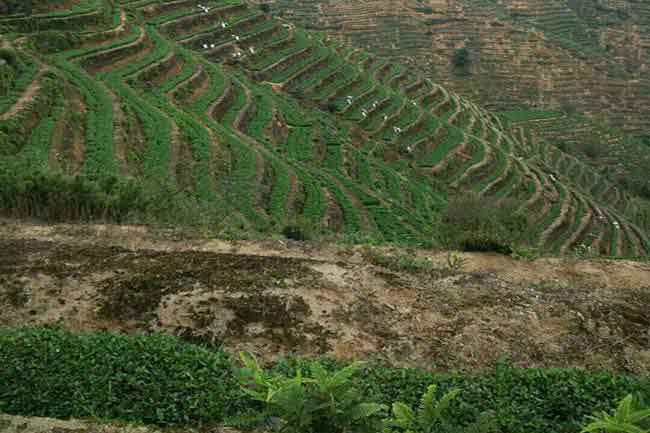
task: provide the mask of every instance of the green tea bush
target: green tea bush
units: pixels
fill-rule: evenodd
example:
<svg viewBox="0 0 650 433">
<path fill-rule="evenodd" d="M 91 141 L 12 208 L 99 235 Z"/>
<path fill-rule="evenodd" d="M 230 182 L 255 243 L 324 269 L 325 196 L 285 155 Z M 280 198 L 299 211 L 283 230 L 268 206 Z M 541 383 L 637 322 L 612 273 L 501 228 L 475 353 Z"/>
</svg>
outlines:
<svg viewBox="0 0 650 433">
<path fill-rule="evenodd" d="M 109 333 L 87 334 L 75 334 L 59 329 L 25 329 L 0 331 L 0 412 L 59 418 L 77 418 L 94 417 L 164 425 L 220 423 L 228 413 L 235 411 L 242 400 L 242 396 L 233 374 L 231 360 L 222 352 L 212 352 L 197 346 L 182 343 L 179 339 L 161 335 L 129 336 Z"/>
<path fill-rule="evenodd" d="M 97 417 L 106 420 L 120 420 L 168 426 L 187 426 L 212 425 L 223 422 L 239 426 L 252 427 L 260 421 L 292 431 L 346 432 L 358 427 L 368 427 L 378 420 L 379 408 L 390 407 L 397 401 L 403 416 L 409 407 L 414 415 L 442 408 L 438 403 L 444 401 L 444 419 L 437 417 L 433 431 L 458 433 L 475 432 L 522 433 L 576 433 L 587 424 L 592 413 L 612 410 L 629 393 L 648 400 L 650 396 L 650 380 L 607 372 L 592 372 L 575 369 L 539 369 L 517 368 L 504 363 L 483 371 L 438 373 L 421 369 L 394 368 L 376 364 L 354 364 L 351 368 L 330 359 L 312 360 L 301 358 L 287 358 L 266 369 L 251 364 L 245 365 L 243 374 L 224 353 L 215 348 L 210 350 L 163 335 L 131 336 L 107 333 L 76 334 L 57 328 L 0 329 L 0 413 L 63 418 Z M 418 421 L 417 432 L 430 430 L 432 426 Z M 350 413 L 367 416 L 350 423 Z M 452 389 L 454 398 L 443 399 Z M 422 411 L 423 402 L 430 408 Z M 242 382 L 249 395 L 241 389 Z M 392 428 L 404 430 L 393 423 Z"/>
<path fill-rule="evenodd" d="M 437 384 L 437 399 L 453 389 L 459 389 L 459 395 L 449 404 L 448 415 L 458 432 L 478 423 L 486 414 L 490 414 L 490 424 L 495 423 L 495 431 L 506 433 L 574 433 L 580 431 L 587 417 L 595 411 L 608 410 L 627 394 L 636 393 L 650 398 L 650 381 L 609 372 L 590 372 L 578 369 L 547 369 L 517 368 L 501 362 L 494 369 L 477 372 L 456 372 L 445 374 L 438 374 L 417 369 L 395 369 L 378 366 L 368 369 L 361 384 L 364 394 L 383 404 L 399 401 L 416 408 L 430 384 Z"/>
</svg>

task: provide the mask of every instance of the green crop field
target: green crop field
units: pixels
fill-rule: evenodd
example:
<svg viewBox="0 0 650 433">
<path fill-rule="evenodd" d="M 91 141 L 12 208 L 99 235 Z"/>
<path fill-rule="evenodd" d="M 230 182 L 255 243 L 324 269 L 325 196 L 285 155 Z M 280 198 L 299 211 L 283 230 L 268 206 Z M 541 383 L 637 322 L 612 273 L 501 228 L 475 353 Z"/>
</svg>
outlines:
<svg viewBox="0 0 650 433">
<path fill-rule="evenodd" d="M 269 234 L 301 221 L 322 235 L 414 245 L 435 245 L 436 223 L 452 198 L 470 192 L 490 202 L 514 202 L 528 221 L 522 242 L 549 252 L 570 252 L 570 246 L 586 242 L 586 236 L 601 238 L 602 254 L 644 255 L 650 252 L 647 234 L 650 224 L 637 197 L 623 191 L 607 175 L 566 154 L 563 149 L 520 132 L 519 124 L 549 125 L 564 118 L 555 111 L 513 110 L 496 115 L 434 83 L 406 65 L 382 59 L 269 15 L 260 7 L 236 0 L 205 1 L 206 11 L 187 1 L 169 2 L 92 0 L 76 3 L 70 10 L 40 8 L 38 14 L 10 16 L 2 20 L 3 38 L 0 97 L 1 213 L 57 220 L 71 219 L 148 222 L 176 225 L 205 224 L 224 234 L 241 237 Z M 594 212 L 607 216 L 604 223 L 588 224 Z M 43 44 L 45 35 L 61 42 Z"/>
</svg>

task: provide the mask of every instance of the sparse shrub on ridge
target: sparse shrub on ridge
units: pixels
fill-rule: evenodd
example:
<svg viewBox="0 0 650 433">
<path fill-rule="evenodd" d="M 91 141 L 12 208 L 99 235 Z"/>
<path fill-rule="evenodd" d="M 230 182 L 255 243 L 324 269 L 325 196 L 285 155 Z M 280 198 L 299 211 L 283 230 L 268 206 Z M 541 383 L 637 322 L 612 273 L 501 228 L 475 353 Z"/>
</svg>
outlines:
<svg viewBox="0 0 650 433">
<path fill-rule="evenodd" d="M 305 241 L 314 240 L 315 237 L 318 230 L 314 225 L 309 223 L 310 222 L 303 218 L 297 218 L 296 220 L 286 225 L 282 230 L 282 235 L 289 239 L 297 241 Z"/>
<path fill-rule="evenodd" d="M 452 58 L 452 64 L 459 75 L 469 75 L 469 68 L 471 64 L 470 52 L 467 48 L 463 47 L 455 51 Z"/>
<path fill-rule="evenodd" d="M 493 199 L 485 198 L 474 195 L 464 195 L 450 200 L 448 207 L 442 214 L 439 232 L 439 238 L 444 246 L 465 251 L 496 252 L 503 254 L 512 254 L 513 246 L 519 241 L 527 226 L 527 220 L 525 216 L 517 211 L 517 203 L 505 200 L 496 204 Z"/>
<path fill-rule="evenodd" d="M 18 64 L 18 57 L 16 53 L 13 49 L 9 48 L 0 48 L 0 59 L 4 60 L 10 67 L 14 68 L 19 65 Z"/>
</svg>

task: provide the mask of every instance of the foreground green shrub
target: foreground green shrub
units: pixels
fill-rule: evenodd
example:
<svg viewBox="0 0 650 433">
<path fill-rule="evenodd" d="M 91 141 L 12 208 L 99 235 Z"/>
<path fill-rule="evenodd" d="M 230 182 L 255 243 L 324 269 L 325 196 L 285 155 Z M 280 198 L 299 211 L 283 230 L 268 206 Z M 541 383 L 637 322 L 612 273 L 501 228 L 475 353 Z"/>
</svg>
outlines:
<svg viewBox="0 0 650 433">
<path fill-rule="evenodd" d="M 380 419 L 378 415 L 388 407 L 384 405 L 365 401 L 352 380 L 361 370 L 365 364 L 354 363 L 334 372 L 327 371 L 319 362 L 310 363 L 309 376 L 304 376 L 301 370 L 297 370 L 294 376 L 289 377 L 281 374 L 265 372 L 254 357 L 242 354 L 241 359 L 245 367 L 240 371 L 243 390 L 256 400 L 264 403 L 264 414 L 271 418 L 276 418 L 280 421 L 273 426 L 277 431 L 300 433 L 328 433 L 377 432 L 380 428 Z"/>
<path fill-rule="evenodd" d="M 437 384 L 438 399 L 454 388 L 461 391 L 449 406 L 449 418 L 458 431 L 478 422 L 486 414 L 490 414 L 496 424 L 496 431 L 506 433 L 575 433 L 581 430 L 586 418 L 596 411 L 608 410 L 628 393 L 638 393 L 646 398 L 650 398 L 650 383 L 647 379 L 641 379 L 609 372 L 593 372 L 577 369 L 545 369 L 517 368 L 502 363 L 492 369 L 474 373 L 458 372 L 438 374 L 416 369 L 397 369 L 378 366 L 368 369 L 361 384 L 363 394 L 381 403 L 390 404 L 399 400 L 415 408 L 420 402 L 420 398 L 431 384 Z"/>
<path fill-rule="evenodd" d="M 58 329 L 24 329 L 20 330 L 0 330 L 0 412 L 59 418 L 77 418 L 94 417 L 167 425 L 211 423 L 221 422 L 228 413 L 235 411 L 242 398 L 228 357 L 223 352 L 212 352 L 193 345 L 186 344 L 175 338 L 159 335 L 141 336 L 128 336 L 108 333 L 94 334 L 75 334 Z"/>
<path fill-rule="evenodd" d="M 435 422 L 436 433 L 496 432 L 503 433 L 578 433 L 594 412 L 609 410 L 628 393 L 650 398 L 649 380 L 606 372 L 591 372 L 574 369 L 529 369 L 500 364 L 494 369 L 472 372 L 439 373 L 417 369 L 396 368 L 373 364 L 347 366 L 327 359 L 316 361 L 291 357 L 264 371 L 250 364 L 243 376 L 223 352 L 201 348 L 167 336 L 132 336 L 106 333 L 76 334 L 60 329 L 0 329 L 0 412 L 27 416 L 70 417 L 90 417 L 184 427 L 222 423 L 246 427 L 259 425 L 258 421 L 265 420 L 273 426 L 322 432 L 345 431 L 362 427 L 375 428 L 379 408 L 401 402 L 417 414 L 418 408 L 428 401 L 436 405 L 452 390 L 458 394 L 444 405 L 445 423 Z M 241 390 L 240 380 L 244 380 L 249 396 Z"/>
</svg>

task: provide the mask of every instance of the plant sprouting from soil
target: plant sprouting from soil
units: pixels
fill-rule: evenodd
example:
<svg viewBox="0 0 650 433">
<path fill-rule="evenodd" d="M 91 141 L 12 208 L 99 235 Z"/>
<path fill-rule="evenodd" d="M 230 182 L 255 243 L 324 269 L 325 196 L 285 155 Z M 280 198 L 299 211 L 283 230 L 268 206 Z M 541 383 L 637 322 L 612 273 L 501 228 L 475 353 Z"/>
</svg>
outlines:
<svg viewBox="0 0 650 433">
<path fill-rule="evenodd" d="M 240 371 L 240 381 L 243 391 L 254 399 L 263 403 L 266 417 L 272 420 L 278 420 L 272 424 L 277 431 L 293 433 L 344 433 L 376 431 L 380 423 L 380 414 L 386 409 L 385 405 L 365 401 L 352 379 L 364 368 L 364 363 L 357 362 L 335 372 L 328 371 L 319 362 L 314 362 L 309 365 L 309 375 L 304 375 L 301 369 L 292 377 L 267 372 L 260 365 L 254 356 L 247 354 L 240 354 L 241 360 L 244 366 Z"/>
</svg>

